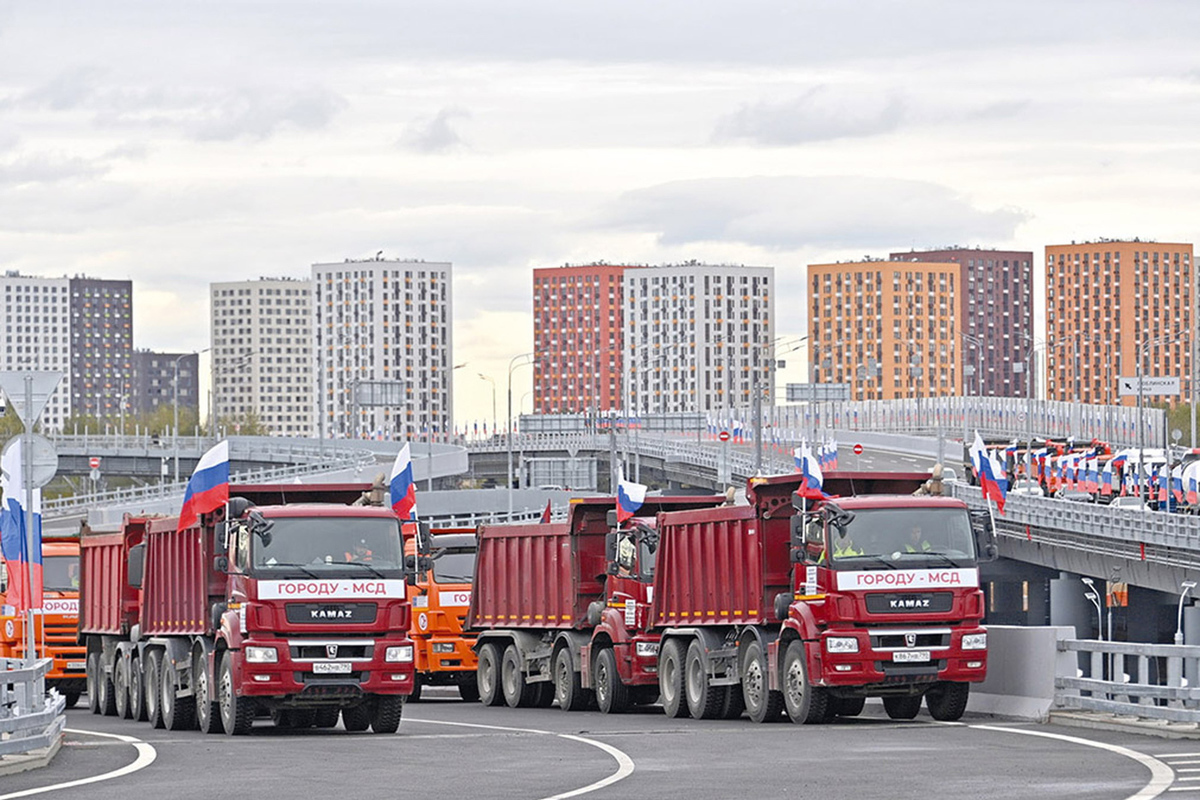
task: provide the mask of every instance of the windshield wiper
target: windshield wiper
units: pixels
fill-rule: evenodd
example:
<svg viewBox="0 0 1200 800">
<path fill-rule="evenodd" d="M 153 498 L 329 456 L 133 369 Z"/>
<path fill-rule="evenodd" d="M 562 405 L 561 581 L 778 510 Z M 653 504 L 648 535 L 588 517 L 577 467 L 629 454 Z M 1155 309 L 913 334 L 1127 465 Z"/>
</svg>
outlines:
<svg viewBox="0 0 1200 800">
<path fill-rule="evenodd" d="M 377 577 L 382 579 L 386 577 L 384 574 L 369 564 L 363 562 L 352 561 L 348 562 L 334 562 L 339 566 L 353 566 L 360 567 L 367 570 Z"/>
<path fill-rule="evenodd" d="M 441 582 L 471 582 L 474 576 L 444 575 L 436 575 L 435 579 Z"/>
<path fill-rule="evenodd" d="M 934 558 L 941 559 L 942 561 L 950 566 L 958 568 L 962 566 L 959 562 L 944 554 L 933 552 L 920 552 L 922 553 L 910 554 L 930 558 Z"/>
<path fill-rule="evenodd" d="M 298 563 L 286 562 L 276 562 L 270 563 L 258 564 L 259 568 L 274 568 L 281 567 L 298 569 L 308 576 L 319 579 L 320 575 L 310 569 L 307 565 Z"/>
<path fill-rule="evenodd" d="M 865 560 L 869 560 L 876 564 L 881 565 L 889 569 L 899 569 L 898 565 L 886 560 L 882 555 L 854 555 L 850 556 L 835 556 L 834 561 L 847 561 L 852 560 L 856 561 Z"/>
</svg>

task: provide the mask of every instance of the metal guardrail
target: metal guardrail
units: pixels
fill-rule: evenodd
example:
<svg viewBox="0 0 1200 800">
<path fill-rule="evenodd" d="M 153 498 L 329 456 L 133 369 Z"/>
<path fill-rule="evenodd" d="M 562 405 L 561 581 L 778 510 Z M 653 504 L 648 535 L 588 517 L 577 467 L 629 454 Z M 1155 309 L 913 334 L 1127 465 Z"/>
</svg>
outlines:
<svg viewBox="0 0 1200 800">
<path fill-rule="evenodd" d="M 45 689 L 45 677 L 52 667 L 53 659 L 46 658 L 36 661 L 32 667 L 22 667 L 23 661 L 12 659 L 0 659 L 0 756 L 28 752 L 50 746 L 61 737 L 65 724 L 65 699 L 55 691 L 47 695 Z"/>
<path fill-rule="evenodd" d="M 1200 670 L 1200 646 L 1111 642 L 1067 639 L 1058 641 L 1058 651 L 1080 653 L 1080 667 L 1075 675 L 1057 675 L 1055 679 L 1055 703 L 1057 707 L 1101 712 L 1119 715 L 1176 722 L 1200 723 L 1200 687 L 1194 685 Z M 1185 685 L 1184 674 L 1192 676 L 1191 685 Z"/>
</svg>

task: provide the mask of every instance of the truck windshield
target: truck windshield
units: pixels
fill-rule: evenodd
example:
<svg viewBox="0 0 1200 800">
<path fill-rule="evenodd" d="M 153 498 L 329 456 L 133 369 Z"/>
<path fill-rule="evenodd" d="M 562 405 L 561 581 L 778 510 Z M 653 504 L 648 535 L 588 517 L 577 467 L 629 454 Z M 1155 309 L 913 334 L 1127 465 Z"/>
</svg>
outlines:
<svg viewBox="0 0 1200 800">
<path fill-rule="evenodd" d="M 399 521 L 383 518 L 275 517 L 268 537 L 252 536 L 253 564 L 256 572 L 274 576 L 289 573 L 305 575 L 361 574 L 369 569 L 386 577 L 402 577 L 402 554 Z"/>
<path fill-rule="evenodd" d="M 476 557 L 476 548 L 440 548 L 435 547 L 432 553 L 433 573 L 434 580 L 439 583 L 471 583 L 473 579 Z"/>
<path fill-rule="evenodd" d="M 960 509 L 911 508 L 907 509 L 888 508 L 856 510 L 854 518 L 845 528 L 845 536 L 834 526 L 829 526 L 829 543 L 834 562 L 850 562 L 848 566 L 860 569 L 864 560 L 884 560 L 897 567 L 939 565 L 970 566 L 976 561 L 974 539 L 968 514 Z"/>
<path fill-rule="evenodd" d="M 77 591 L 79 587 L 79 556 L 43 556 L 43 588 L 47 591 Z"/>
</svg>

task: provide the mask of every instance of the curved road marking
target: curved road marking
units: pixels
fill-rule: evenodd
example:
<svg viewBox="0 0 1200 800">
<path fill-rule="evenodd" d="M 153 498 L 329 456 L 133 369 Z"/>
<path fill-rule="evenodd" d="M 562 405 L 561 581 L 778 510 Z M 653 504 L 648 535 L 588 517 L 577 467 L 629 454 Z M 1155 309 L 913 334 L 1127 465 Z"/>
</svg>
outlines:
<svg viewBox="0 0 1200 800">
<path fill-rule="evenodd" d="M 633 760 L 621 750 L 605 743 L 582 736 L 535 729 L 467 723 L 414 719 L 410 717 L 405 719 L 406 722 L 412 722 L 437 725 L 446 725 L 554 736 L 586 744 L 597 748 L 612 756 L 618 765 L 618 770 L 606 778 L 583 787 L 563 793 L 554 795 L 540 800 L 564 800 L 589 793 L 611 785 L 629 776 L 636 769 Z M 6 800 L 3 796 L 0 800 Z"/>
<path fill-rule="evenodd" d="M 1124 747 L 1067 735 L 1038 731 L 987 725 L 966 725 L 974 729 L 1027 735 L 1054 739 L 1102 749 L 1133 759 L 1149 769 L 1151 773 L 1151 780 L 1142 790 L 1130 796 L 1126 800 L 1150 800 L 1159 796 L 1174 782 L 1175 773 L 1168 765 L 1156 758 Z"/>
<path fill-rule="evenodd" d="M 138 756 L 131 764 L 113 771 L 99 775 L 63 783 L 29 789 L 7 794 L 0 795 L 0 800 L 8 800 L 95 783 L 120 777 L 141 770 L 155 761 L 157 753 L 153 746 L 135 737 L 75 729 L 65 729 L 65 732 L 115 739 L 133 745 L 138 752 Z"/>
</svg>

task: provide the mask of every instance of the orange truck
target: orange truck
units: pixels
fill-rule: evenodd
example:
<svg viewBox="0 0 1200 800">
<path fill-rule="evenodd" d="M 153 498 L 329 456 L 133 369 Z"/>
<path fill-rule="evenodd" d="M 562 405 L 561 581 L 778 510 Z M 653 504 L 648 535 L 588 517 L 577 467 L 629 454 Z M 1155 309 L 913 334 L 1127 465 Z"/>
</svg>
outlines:
<svg viewBox="0 0 1200 800">
<path fill-rule="evenodd" d="M 43 613 L 34 617 L 38 626 L 35 636 L 40 656 L 53 658 L 53 667 L 47 675 L 47 686 L 54 688 L 65 697 L 67 707 L 74 707 L 86 689 L 86 648 L 77 644 L 80 546 L 78 536 L 44 535 L 42 545 L 43 567 Z M 21 659 L 25 657 L 25 615 L 16 613 L 6 601 L 6 581 L 0 589 L 0 658 Z"/>
<path fill-rule="evenodd" d="M 477 551 L 477 537 L 473 528 L 430 529 L 424 524 L 405 522 L 402 527 L 406 558 L 412 558 L 416 568 L 410 575 L 413 621 L 409 635 L 416 647 L 416 681 L 409 702 L 418 700 L 424 686 L 456 686 L 463 700 L 476 701 L 479 697 L 476 679 L 477 657 L 473 649 L 476 635 L 465 631 Z"/>
</svg>

